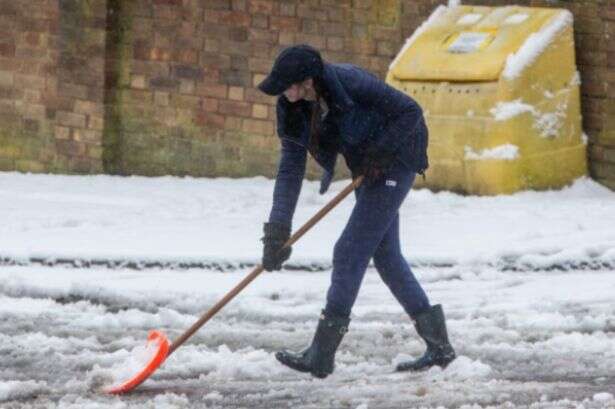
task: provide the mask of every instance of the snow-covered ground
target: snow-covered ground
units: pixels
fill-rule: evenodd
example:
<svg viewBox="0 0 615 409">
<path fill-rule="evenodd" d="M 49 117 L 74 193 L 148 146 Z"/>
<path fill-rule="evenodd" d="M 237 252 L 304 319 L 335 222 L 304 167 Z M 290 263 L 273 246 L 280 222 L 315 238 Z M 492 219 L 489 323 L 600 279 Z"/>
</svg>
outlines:
<svg viewBox="0 0 615 409">
<path fill-rule="evenodd" d="M 353 198 L 343 203 L 295 247 L 292 261 L 299 270 L 263 274 L 171 356 L 153 376 L 131 395 L 116 397 L 99 392 L 115 369 L 127 361 L 133 348 L 144 346 L 149 329 L 161 329 L 173 340 L 251 270 L 243 266 L 259 259 L 261 227 L 270 207 L 272 182 L 262 178 L 234 180 L 227 179 L 76 177 L 0 173 L 0 256 L 4 261 L 0 276 L 0 408 L 138 409 L 143 408 L 417 408 L 615 408 L 615 194 L 585 178 L 560 192 L 527 192 L 505 197 L 481 198 L 414 190 L 401 211 L 404 250 L 433 303 L 442 303 L 448 318 L 450 337 L 460 357 L 444 371 L 436 368 L 422 374 L 392 373 L 396 361 L 420 355 L 424 348 L 410 322 L 373 269 L 369 269 L 352 316 L 351 328 L 339 351 L 336 372 L 324 381 L 290 371 L 276 362 L 272 352 L 282 348 L 300 349 L 311 339 L 329 281 L 329 270 L 308 272 L 313 266 L 327 268 L 333 245 L 351 209 Z M 31 260 L 119 260 L 170 265 L 190 262 L 234 267 L 224 271 L 163 267 L 146 269 L 46 266 Z M 317 194 L 317 184 L 306 182 L 296 215 L 296 228 L 348 183 L 338 181 L 324 198 Z"/>
<path fill-rule="evenodd" d="M 149 178 L 137 177 L 24 175 L 13 173 L 0 173 L 0 258 L 6 261 L 52 260 L 159 262 L 165 265 L 188 263 L 223 266 L 259 262 L 261 249 L 262 223 L 268 217 L 272 198 L 273 182 L 264 178 L 235 179 Z M 494 266 L 500 269 L 594 268 L 615 267 L 615 193 L 588 179 L 581 179 L 562 191 L 518 193 L 510 196 L 488 197 L 465 197 L 447 192 L 433 193 L 426 190 L 412 191 L 401 209 L 402 245 L 406 256 L 413 265 L 444 266 L 459 265 Z M 300 268 L 329 267 L 334 243 L 343 229 L 355 199 L 350 196 L 295 246 L 290 264 Z M 305 181 L 295 217 L 295 228 L 300 226 L 349 182 L 343 181 L 335 183 L 325 196 L 318 195 L 318 183 Z"/>
</svg>

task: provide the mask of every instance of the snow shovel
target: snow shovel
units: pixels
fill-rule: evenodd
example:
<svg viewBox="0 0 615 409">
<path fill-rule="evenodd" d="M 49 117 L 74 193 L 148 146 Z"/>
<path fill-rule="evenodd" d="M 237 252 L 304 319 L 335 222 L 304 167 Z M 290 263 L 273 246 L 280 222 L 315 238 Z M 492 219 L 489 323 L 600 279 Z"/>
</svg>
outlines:
<svg viewBox="0 0 615 409">
<path fill-rule="evenodd" d="M 150 332 L 145 349 L 139 353 L 140 357 L 133 362 L 128 370 L 135 375 L 116 385 L 108 387 L 104 391 L 110 394 L 123 394 L 131 391 L 143 382 L 176 350 L 219 311 L 260 274 L 264 271 L 263 265 L 257 265 L 254 270 L 203 315 L 187 330 L 170 345 L 166 336 L 163 332 L 154 330 Z M 292 245 L 297 241 L 339 203 L 362 183 L 364 176 L 359 176 L 338 194 L 317 213 L 292 235 L 284 245 L 284 248 Z"/>
</svg>

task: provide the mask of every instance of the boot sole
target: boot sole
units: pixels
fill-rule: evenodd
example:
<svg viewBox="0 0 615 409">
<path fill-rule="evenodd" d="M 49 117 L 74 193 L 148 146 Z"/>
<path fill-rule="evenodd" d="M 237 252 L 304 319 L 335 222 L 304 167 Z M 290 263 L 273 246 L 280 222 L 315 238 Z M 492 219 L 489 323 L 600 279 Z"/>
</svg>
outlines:
<svg viewBox="0 0 615 409">
<path fill-rule="evenodd" d="M 300 365 L 290 360 L 287 360 L 282 352 L 275 353 L 276 360 L 285 366 L 296 371 L 303 373 L 310 373 L 314 377 L 319 379 L 323 379 L 327 377 L 330 373 L 313 372 L 311 369 Z"/>
<path fill-rule="evenodd" d="M 321 379 L 325 379 L 329 374 L 324 373 L 320 373 L 310 372 L 311 375 L 316 378 Z"/>
<path fill-rule="evenodd" d="M 296 371 L 304 373 L 307 373 L 311 371 L 311 369 L 294 362 L 294 361 L 290 360 L 286 358 L 283 352 L 277 352 L 275 355 L 276 360 L 285 366 Z"/>
<path fill-rule="evenodd" d="M 443 370 L 447 368 L 449 364 L 455 360 L 457 356 L 454 356 L 449 360 L 445 362 L 440 362 L 432 364 L 434 365 L 425 366 L 421 368 L 415 368 L 409 367 L 405 368 L 400 365 L 399 364 L 396 368 L 396 372 L 422 372 L 426 371 L 435 366 L 439 367 Z"/>
</svg>

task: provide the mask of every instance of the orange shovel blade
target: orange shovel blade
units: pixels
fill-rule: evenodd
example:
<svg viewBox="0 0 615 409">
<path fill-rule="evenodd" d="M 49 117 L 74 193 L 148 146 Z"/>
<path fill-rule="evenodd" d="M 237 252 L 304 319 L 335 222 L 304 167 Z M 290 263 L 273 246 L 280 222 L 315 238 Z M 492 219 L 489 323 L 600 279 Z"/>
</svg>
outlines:
<svg viewBox="0 0 615 409">
<path fill-rule="evenodd" d="M 145 364 L 145 367 L 137 372 L 134 376 L 118 385 L 112 386 L 105 389 L 105 392 L 111 394 L 120 394 L 129 392 L 146 380 L 164 361 L 168 355 L 169 347 L 169 342 L 166 336 L 160 331 L 153 330 L 149 332 L 146 349 L 155 349 L 155 353 L 148 360 Z"/>
</svg>

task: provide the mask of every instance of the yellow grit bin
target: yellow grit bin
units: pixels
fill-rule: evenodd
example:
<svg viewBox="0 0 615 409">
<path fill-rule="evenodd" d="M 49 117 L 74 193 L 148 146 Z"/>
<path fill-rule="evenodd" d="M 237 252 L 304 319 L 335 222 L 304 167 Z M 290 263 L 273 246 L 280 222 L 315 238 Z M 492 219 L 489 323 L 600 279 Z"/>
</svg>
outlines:
<svg viewBox="0 0 615 409">
<path fill-rule="evenodd" d="M 586 152 L 586 139 L 581 126 L 579 76 L 575 64 L 572 14 L 568 10 L 511 6 L 504 7 L 440 6 L 410 37 L 391 65 L 386 79 L 389 84 L 413 97 L 422 105 L 430 132 L 428 149 L 430 164 L 425 182 L 417 177 L 417 184 L 436 190 L 449 190 L 470 194 L 487 195 L 506 194 L 527 189 L 544 189 L 561 187 L 587 173 Z"/>
</svg>

